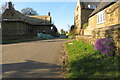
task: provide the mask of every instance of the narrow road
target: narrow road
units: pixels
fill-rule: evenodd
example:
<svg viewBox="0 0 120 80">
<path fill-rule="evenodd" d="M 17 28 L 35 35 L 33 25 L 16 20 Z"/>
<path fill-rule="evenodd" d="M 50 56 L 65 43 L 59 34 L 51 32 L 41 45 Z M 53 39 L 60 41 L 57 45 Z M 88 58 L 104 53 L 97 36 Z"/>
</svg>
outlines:
<svg viewBox="0 0 120 80">
<path fill-rule="evenodd" d="M 66 40 L 60 39 L 54 39 L 52 40 L 47 40 L 37 41 L 21 43 L 10 44 L 2 45 L 2 60 L 3 78 L 61 78 L 61 72 L 62 62 L 60 60 L 61 53 L 63 52 L 63 46 L 62 48 L 63 42 Z"/>
</svg>

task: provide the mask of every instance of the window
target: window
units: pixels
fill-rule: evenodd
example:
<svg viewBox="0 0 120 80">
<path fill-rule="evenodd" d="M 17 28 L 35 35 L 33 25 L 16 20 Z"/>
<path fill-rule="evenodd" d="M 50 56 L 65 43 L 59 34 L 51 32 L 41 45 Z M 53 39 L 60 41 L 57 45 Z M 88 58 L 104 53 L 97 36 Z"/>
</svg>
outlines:
<svg viewBox="0 0 120 80">
<path fill-rule="evenodd" d="M 97 16 L 97 23 L 100 24 L 105 22 L 105 15 L 104 11 L 102 11 L 98 13 Z"/>
<path fill-rule="evenodd" d="M 90 5 L 89 3 L 88 8 L 92 9 L 96 9 L 96 6 L 94 5 Z"/>
</svg>

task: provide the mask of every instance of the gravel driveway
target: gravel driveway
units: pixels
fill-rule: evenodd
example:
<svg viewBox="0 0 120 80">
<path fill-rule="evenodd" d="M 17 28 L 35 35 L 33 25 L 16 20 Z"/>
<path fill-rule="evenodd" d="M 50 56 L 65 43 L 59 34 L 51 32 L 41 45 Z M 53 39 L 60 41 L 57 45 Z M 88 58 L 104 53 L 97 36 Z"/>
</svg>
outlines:
<svg viewBox="0 0 120 80">
<path fill-rule="evenodd" d="M 63 51 L 63 46 L 62 48 L 63 42 L 66 40 L 60 39 L 54 39 L 52 40 L 47 40 L 37 41 L 21 43 L 10 44 L 2 45 L 2 59 L 3 74 L 3 78 L 58 78 L 62 77 L 61 75 L 62 69 L 61 71 L 62 63 L 60 60 L 60 56 Z"/>
</svg>

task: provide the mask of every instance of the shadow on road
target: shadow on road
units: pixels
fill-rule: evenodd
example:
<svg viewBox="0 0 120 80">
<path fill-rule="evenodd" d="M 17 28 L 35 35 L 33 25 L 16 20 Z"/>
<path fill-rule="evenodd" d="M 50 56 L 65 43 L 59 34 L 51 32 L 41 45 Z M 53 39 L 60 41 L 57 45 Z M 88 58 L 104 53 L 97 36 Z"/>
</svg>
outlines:
<svg viewBox="0 0 120 80">
<path fill-rule="evenodd" d="M 51 78 L 58 77 L 59 74 L 60 76 L 60 70 L 61 72 L 60 68 L 61 70 L 61 66 L 48 63 L 39 62 L 27 60 L 26 62 L 17 63 L 3 64 L 2 63 L 2 68 L 3 78 L 44 78 L 48 77 L 46 78 L 53 77 Z"/>
<path fill-rule="evenodd" d="M 0 44 L 4 45 L 11 44 L 22 43 L 35 42 L 41 41 L 42 43 L 42 41 L 45 42 L 63 42 L 64 40 L 65 39 L 61 40 L 58 40 L 61 38 L 54 38 L 52 39 L 44 39 L 46 40 L 41 39 L 40 41 L 40 39 L 36 40 L 38 39 L 34 40 L 16 40 L 5 42 L 0 42 Z"/>
<path fill-rule="evenodd" d="M 64 42 L 66 40 L 59 40 L 55 39 L 55 40 L 44 41 L 47 42 Z"/>
</svg>

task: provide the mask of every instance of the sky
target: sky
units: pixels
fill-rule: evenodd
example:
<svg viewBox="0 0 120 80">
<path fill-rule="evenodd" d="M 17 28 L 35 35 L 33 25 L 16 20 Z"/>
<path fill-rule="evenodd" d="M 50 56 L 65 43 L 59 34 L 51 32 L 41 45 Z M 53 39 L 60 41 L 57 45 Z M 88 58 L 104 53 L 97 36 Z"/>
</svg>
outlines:
<svg viewBox="0 0 120 80">
<path fill-rule="evenodd" d="M 51 14 L 52 20 L 54 24 L 55 24 L 58 29 L 58 30 L 63 29 L 67 31 L 68 31 L 68 25 L 73 25 L 74 23 L 74 14 L 76 3 L 77 2 L 13 2 L 14 6 L 16 10 L 21 11 L 21 9 L 29 7 L 30 8 L 34 8 L 32 9 L 36 10 L 39 15 L 48 15 L 48 12 L 52 13 Z"/>
</svg>

